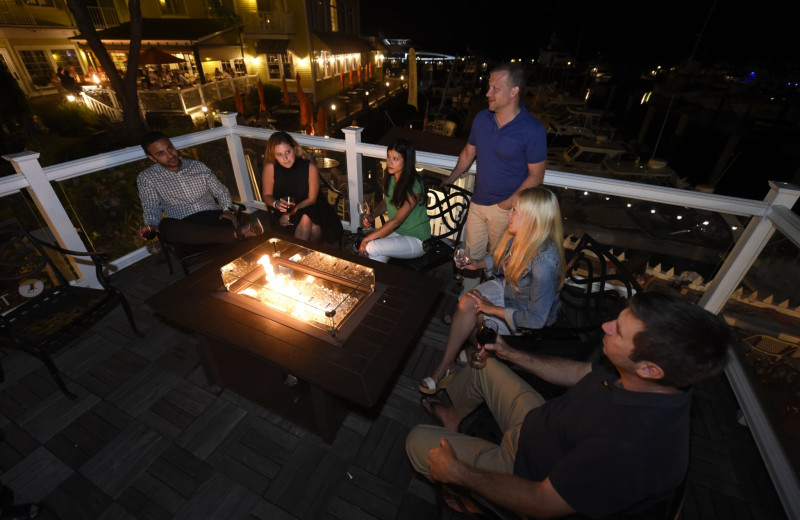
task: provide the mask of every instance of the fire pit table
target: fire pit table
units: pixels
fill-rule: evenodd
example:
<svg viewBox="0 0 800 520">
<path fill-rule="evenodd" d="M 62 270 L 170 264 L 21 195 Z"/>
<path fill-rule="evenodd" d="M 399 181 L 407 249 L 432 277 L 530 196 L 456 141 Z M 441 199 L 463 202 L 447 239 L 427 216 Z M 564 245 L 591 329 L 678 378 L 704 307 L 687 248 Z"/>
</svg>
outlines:
<svg viewBox="0 0 800 520">
<path fill-rule="evenodd" d="M 242 242 L 199 270 L 146 300 L 156 313 L 179 326 L 193 330 L 199 340 L 198 353 L 207 378 L 212 383 L 231 390 L 332 441 L 350 405 L 367 409 L 376 405 L 395 376 L 405 354 L 417 338 L 443 285 L 443 281 L 390 265 L 375 262 L 329 248 L 266 233 L 261 239 Z"/>
</svg>

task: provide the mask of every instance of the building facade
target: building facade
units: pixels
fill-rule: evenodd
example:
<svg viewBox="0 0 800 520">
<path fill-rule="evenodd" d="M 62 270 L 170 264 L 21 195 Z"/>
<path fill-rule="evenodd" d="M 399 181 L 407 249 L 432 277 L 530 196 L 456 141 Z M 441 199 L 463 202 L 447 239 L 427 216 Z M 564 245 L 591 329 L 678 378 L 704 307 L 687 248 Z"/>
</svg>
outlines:
<svg viewBox="0 0 800 520">
<path fill-rule="evenodd" d="M 284 77 L 290 92 L 296 92 L 298 77 L 305 93 L 314 101 L 335 95 L 352 82 L 366 81 L 368 75 L 379 80 L 383 74 L 383 55 L 372 42 L 360 37 L 358 0 L 325 0 L 317 3 L 304 0 L 221 0 L 213 9 L 203 0 L 141 0 L 143 23 L 142 50 L 153 46 L 178 58 L 182 62 L 159 65 L 140 63 L 142 67 L 169 68 L 197 82 L 211 81 L 225 73 L 236 75 L 257 74 L 264 84 L 282 85 Z M 10 70 L 26 94 L 31 97 L 57 93 L 57 88 L 51 81 L 51 75 L 59 67 L 74 67 L 83 82 L 93 82 L 92 72 L 98 70 L 98 62 L 77 28 L 74 18 L 62 0 L 0 0 L 0 59 Z M 99 34 L 119 70 L 126 70 L 130 35 L 127 3 L 123 0 L 88 0 L 89 10 Z"/>
</svg>

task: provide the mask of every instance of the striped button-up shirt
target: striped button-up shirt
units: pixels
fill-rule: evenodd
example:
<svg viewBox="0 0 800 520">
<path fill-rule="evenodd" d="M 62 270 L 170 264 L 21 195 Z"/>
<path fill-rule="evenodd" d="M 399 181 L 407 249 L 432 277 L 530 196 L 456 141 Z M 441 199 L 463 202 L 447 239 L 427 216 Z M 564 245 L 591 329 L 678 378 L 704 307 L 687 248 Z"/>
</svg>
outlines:
<svg viewBox="0 0 800 520">
<path fill-rule="evenodd" d="M 136 180 L 143 210 L 143 225 L 158 225 L 163 216 L 176 219 L 181 219 L 198 212 L 210 210 L 225 210 L 231 208 L 232 202 L 230 193 L 213 172 L 202 162 L 182 158 L 181 167 L 176 171 L 168 170 L 159 164 L 155 164 L 142 171 Z"/>
</svg>

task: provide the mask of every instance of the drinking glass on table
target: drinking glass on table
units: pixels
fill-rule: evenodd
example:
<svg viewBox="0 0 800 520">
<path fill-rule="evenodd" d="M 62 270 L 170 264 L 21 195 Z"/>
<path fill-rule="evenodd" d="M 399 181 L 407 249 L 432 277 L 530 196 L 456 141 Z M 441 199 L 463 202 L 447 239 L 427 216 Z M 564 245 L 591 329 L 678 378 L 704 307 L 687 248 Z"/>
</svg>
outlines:
<svg viewBox="0 0 800 520">
<path fill-rule="evenodd" d="M 457 245 L 454 251 L 454 260 L 455 264 L 459 271 L 455 276 L 455 278 L 458 282 L 463 281 L 463 276 L 460 271 L 462 269 L 464 268 L 469 261 L 469 257 L 467 247 L 462 243 Z"/>
<path fill-rule="evenodd" d="M 476 337 L 478 344 L 478 348 L 472 355 L 470 363 L 473 368 L 477 369 L 481 369 L 485 367 L 489 353 L 489 352 L 484 349 L 485 345 L 494 343 L 497 339 L 498 331 L 497 323 L 492 320 L 484 320 L 483 324 L 479 329 L 476 335 Z"/>
</svg>

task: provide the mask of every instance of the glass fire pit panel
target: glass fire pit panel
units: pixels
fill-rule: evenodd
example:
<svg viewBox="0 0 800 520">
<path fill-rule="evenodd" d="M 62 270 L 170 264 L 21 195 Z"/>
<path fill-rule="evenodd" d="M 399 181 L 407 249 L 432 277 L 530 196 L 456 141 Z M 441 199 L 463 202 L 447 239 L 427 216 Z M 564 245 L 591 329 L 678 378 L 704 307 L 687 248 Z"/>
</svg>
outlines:
<svg viewBox="0 0 800 520">
<path fill-rule="evenodd" d="M 335 334 L 342 324 L 375 289 L 375 280 L 373 269 L 278 238 L 273 238 L 253 249 L 221 268 L 221 277 L 226 289 L 230 293 L 262 303 L 265 307 L 293 317 L 313 326 Z"/>
</svg>

